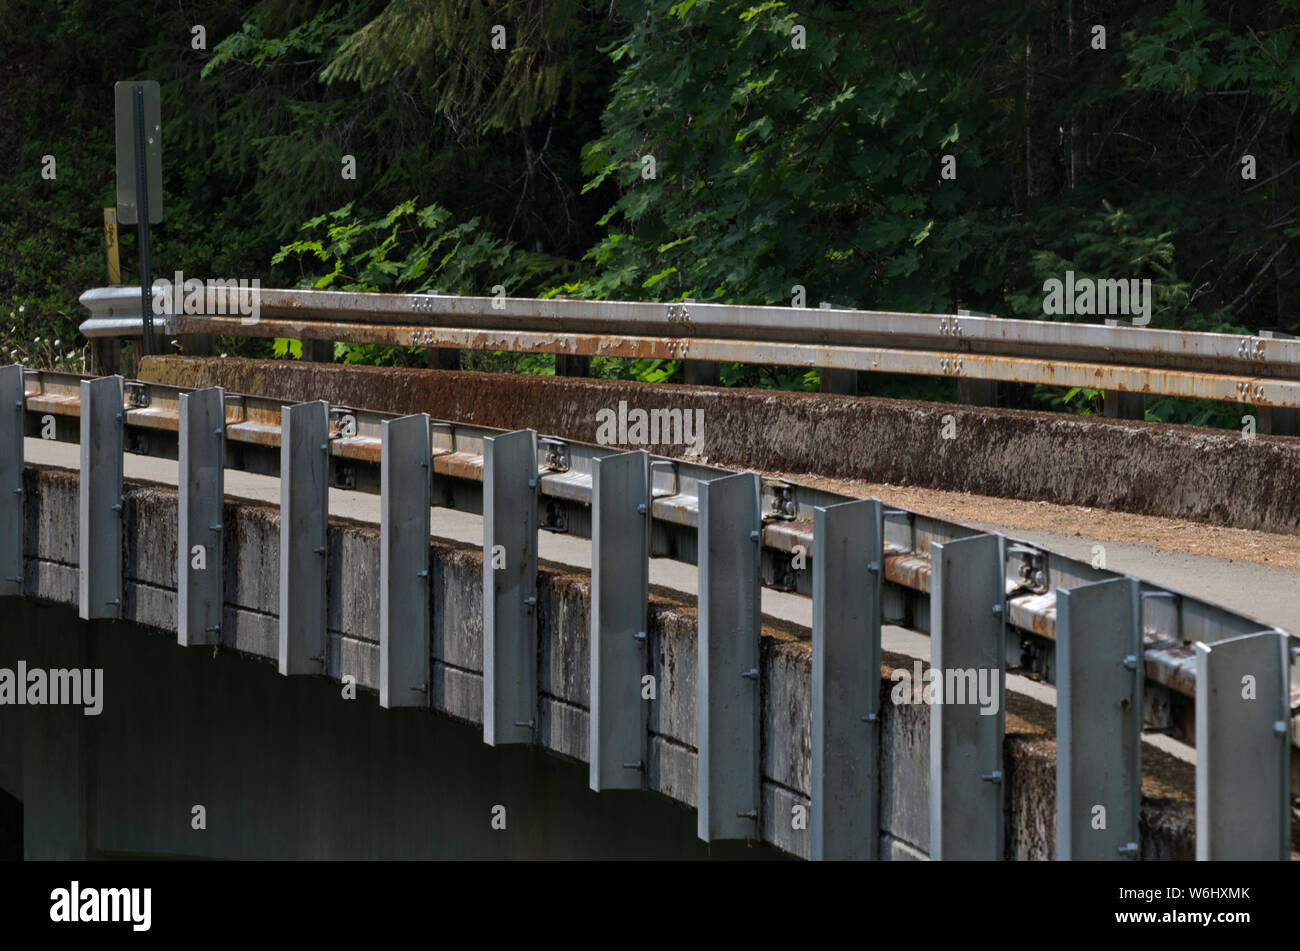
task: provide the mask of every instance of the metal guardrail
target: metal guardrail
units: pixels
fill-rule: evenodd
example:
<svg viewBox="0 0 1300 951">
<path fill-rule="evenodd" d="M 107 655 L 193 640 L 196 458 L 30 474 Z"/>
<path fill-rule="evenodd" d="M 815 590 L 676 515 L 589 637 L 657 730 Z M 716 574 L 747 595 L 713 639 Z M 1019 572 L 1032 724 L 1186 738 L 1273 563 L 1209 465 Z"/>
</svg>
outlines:
<svg viewBox="0 0 1300 951">
<path fill-rule="evenodd" d="M 995 669 L 998 709 L 1005 710 L 1005 672 L 1015 668 L 1058 684 L 1058 852 L 1064 857 L 1133 857 L 1138 839 L 1141 730 L 1180 731 L 1197 742 L 1198 844 L 1208 857 L 1288 857 L 1292 774 L 1300 737 L 1300 667 L 1293 635 L 1188 595 L 1099 569 L 1038 547 L 908 511 L 747 473 L 538 435 L 313 402 L 300 404 L 222 392 L 0 367 L 0 539 L 21 538 L 23 435 L 81 443 L 81 616 L 114 618 L 120 610 L 122 453 L 179 459 L 178 638 L 185 644 L 215 644 L 221 629 L 222 571 L 195 571 L 189 556 L 200 545 L 220 565 L 222 473 L 232 467 L 281 479 L 281 672 L 313 674 L 323 669 L 324 537 L 330 485 L 379 494 L 381 499 L 381 704 L 427 706 L 429 640 L 427 606 L 428 503 L 484 515 L 484 736 L 489 744 L 532 742 L 537 696 L 535 656 L 537 528 L 592 539 L 591 788 L 640 787 L 644 780 L 645 705 L 639 700 L 647 612 L 648 558 L 663 557 L 699 565 L 699 831 L 702 839 L 752 837 L 757 827 L 759 587 L 793 591 L 813 598 L 813 856 L 874 857 L 878 824 L 856 793 L 876 770 L 881 623 L 894 622 L 929 632 L 938 670 Z M 947 703 L 931 711 L 932 853 L 937 857 L 1000 857 L 1002 731 L 972 703 Z M 0 546 L 0 595 L 23 593 L 22 547 Z M 1094 828 L 1098 804 L 1110 815 L 1105 831 Z"/>
<path fill-rule="evenodd" d="M 168 332 L 343 341 L 390 345 L 792 365 L 834 370 L 866 371 L 1067 386 L 1235 402 L 1244 406 L 1300 408 L 1300 339 L 976 316 L 878 312 L 827 308 L 474 297 L 445 294 L 392 294 L 276 289 L 235 290 L 208 287 L 199 313 L 177 313 Z M 79 299 L 93 314 L 80 328 L 86 337 L 126 336 L 140 328 L 138 298 L 129 288 L 96 288 Z M 255 308 L 256 322 L 241 315 Z"/>
</svg>

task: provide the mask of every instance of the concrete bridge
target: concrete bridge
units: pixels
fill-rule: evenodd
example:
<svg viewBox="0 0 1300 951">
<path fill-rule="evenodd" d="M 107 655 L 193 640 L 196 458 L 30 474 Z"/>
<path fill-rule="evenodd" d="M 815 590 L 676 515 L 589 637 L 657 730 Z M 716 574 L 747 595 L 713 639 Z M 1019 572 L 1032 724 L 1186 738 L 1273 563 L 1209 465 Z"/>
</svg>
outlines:
<svg viewBox="0 0 1300 951">
<path fill-rule="evenodd" d="M 10 851 L 20 803 L 22 852 L 30 858 L 117 856 L 300 857 L 644 857 L 1053 858 L 1062 855 L 1149 859 L 1290 854 L 1294 721 L 1288 635 L 1269 623 L 1024 542 L 770 477 L 586 445 L 568 431 L 549 437 L 492 430 L 482 417 L 441 422 L 358 408 L 358 401 L 321 391 L 328 404 L 206 389 L 213 381 L 84 382 L 29 375 L 18 400 L 21 572 L 9 578 L 0 630 L 0 668 L 103 670 L 103 712 L 89 717 L 76 704 L 0 706 L 0 786 L 8 796 Z M 937 667 L 997 669 L 997 716 L 930 706 L 895 674 L 933 655 Z M 1078 684 L 1098 675 L 1088 657 L 1061 652 L 1066 614 L 1133 703 L 1090 735 L 1100 715 Z M 1087 759 L 1120 764 L 1106 798 L 1112 820 L 1104 843 L 1083 841 L 1063 790 L 1088 807 Z M 1258 675 L 1265 717 L 1207 720 L 1209 678 L 1235 679 L 1243 663 Z M 201 464 L 203 434 L 219 436 L 219 464 Z M 1229 780 L 1237 757 L 1253 758 L 1252 783 Z M 1232 819 L 1259 802 L 1272 809 L 1270 821 Z M 1046 685 L 1076 678 L 1072 707 Z M 195 573 L 195 539 L 215 570 Z M 408 396 L 398 413 L 431 410 Z M 1226 645 L 1198 656 L 1194 641 Z"/>
</svg>

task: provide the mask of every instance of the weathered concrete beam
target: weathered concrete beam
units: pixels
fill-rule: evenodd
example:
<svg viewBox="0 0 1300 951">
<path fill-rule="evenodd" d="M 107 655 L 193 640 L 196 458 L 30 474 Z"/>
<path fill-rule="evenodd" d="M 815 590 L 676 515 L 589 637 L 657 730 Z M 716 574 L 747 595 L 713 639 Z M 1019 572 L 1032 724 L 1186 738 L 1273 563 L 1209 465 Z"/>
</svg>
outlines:
<svg viewBox="0 0 1300 951">
<path fill-rule="evenodd" d="M 529 427 L 559 437 L 595 443 L 597 410 L 615 408 L 622 399 L 635 408 L 704 411 L 702 456 L 712 464 L 772 472 L 799 472 L 1024 500 L 1040 500 L 1280 533 L 1300 534 L 1300 500 L 1290 488 L 1300 482 L 1300 439 L 1263 436 L 1247 438 L 1236 432 L 1124 420 L 875 398 L 515 375 L 310 365 L 290 361 L 218 360 L 162 356 L 145 359 L 141 379 L 191 387 L 221 385 L 232 391 L 292 400 L 327 398 L 336 403 L 393 413 L 426 412 L 435 417 L 509 429 Z M 942 439 L 943 416 L 954 417 L 956 439 Z M 654 446 L 656 453 L 681 456 L 684 446 Z"/>
</svg>

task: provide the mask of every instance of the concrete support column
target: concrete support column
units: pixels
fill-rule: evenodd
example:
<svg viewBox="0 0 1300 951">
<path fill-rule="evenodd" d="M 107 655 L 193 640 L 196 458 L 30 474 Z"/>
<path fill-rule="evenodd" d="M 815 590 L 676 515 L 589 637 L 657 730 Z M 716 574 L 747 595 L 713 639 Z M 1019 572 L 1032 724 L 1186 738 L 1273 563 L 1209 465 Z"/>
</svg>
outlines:
<svg viewBox="0 0 1300 951">
<path fill-rule="evenodd" d="M 996 381 L 962 378 L 958 378 L 958 400 L 961 404 L 993 407 L 998 405 L 998 385 Z"/>
<path fill-rule="evenodd" d="M 1265 407 L 1256 408 L 1257 424 L 1256 430 L 1259 434 L 1283 436 L 1295 436 L 1300 435 L 1300 410 L 1280 407 Z M 1241 415 L 1247 415 L 1244 407 Z"/>
<path fill-rule="evenodd" d="M 587 356 L 564 354 L 555 354 L 555 376 L 561 376 L 586 378 L 591 376 L 590 368 L 591 364 L 591 358 Z"/>
<path fill-rule="evenodd" d="M 179 337 L 183 354 L 189 356 L 197 356 L 210 357 L 215 355 L 215 337 L 210 334 L 184 334 Z"/>
<path fill-rule="evenodd" d="M 684 383 L 696 385 L 715 386 L 720 386 L 720 363 L 708 361 L 684 360 Z"/>
<path fill-rule="evenodd" d="M 426 352 L 427 364 L 431 369 L 450 370 L 459 370 L 461 366 L 461 351 L 453 348 L 428 348 Z"/>
<path fill-rule="evenodd" d="M 1139 420 L 1145 420 L 1145 396 L 1140 393 L 1129 393 L 1109 390 L 1104 392 L 1103 415 L 1108 418 Z"/>
<path fill-rule="evenodd" d="M 324 363 L 332 363 L 334 356 L 334 342 L 327 340 L 302 340 L 302 360 L 307 362 Z"/>
<path fill-rule="evenodd" d="M 820 369 L 819 374 L 819 392 L 843 395 L 857 395 L 858 391 L 857 380 L 858 375 L 856 370 L 830 369 Z"/>
</svg>

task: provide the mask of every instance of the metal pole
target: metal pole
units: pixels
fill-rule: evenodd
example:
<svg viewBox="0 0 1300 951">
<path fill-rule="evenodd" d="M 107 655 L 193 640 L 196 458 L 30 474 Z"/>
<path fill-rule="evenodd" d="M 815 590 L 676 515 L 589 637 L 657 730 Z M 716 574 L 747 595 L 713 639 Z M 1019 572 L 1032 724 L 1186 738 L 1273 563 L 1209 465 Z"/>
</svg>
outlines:
<svg viewBox="0 0 1300 951">
<path fill-rule="evenodd" d="M 135 135 L 135 159 L 140 266 L 143 348 L 145 354 L 155 354 L 157 350 L 153 327 L 151 286 L 152 282 L 149 234 L 149 210 L 146 165 L 146 138 L 144 114 L 143 89 L 137 86 L 133 102 Z"/>
</svg>

